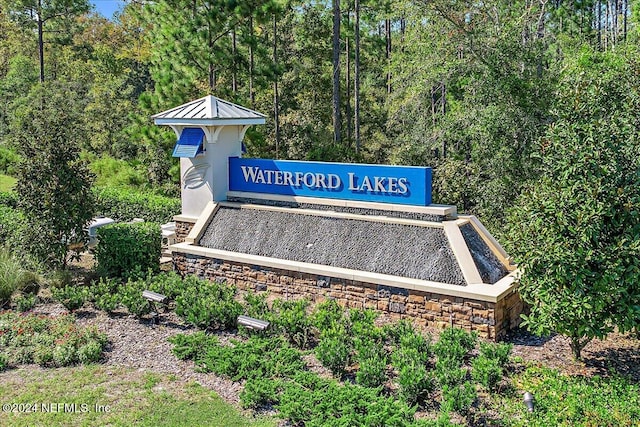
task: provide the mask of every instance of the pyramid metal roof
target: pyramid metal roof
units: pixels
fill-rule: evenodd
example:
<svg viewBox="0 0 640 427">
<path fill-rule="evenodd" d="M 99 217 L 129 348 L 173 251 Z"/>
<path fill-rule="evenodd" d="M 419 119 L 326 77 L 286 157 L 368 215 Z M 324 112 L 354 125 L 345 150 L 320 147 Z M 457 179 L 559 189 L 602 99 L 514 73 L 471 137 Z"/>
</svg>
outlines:
<svg viewBox="0 0 640 427">
<path fill-rule="evenodd" d="M 160 113 L 152 116 L 156 125 L 242 125 L 265 124 L 265 115 L 247 108 L 221 99 L 211 95 L 208 95 L 204 97 Z"/>
</svg>

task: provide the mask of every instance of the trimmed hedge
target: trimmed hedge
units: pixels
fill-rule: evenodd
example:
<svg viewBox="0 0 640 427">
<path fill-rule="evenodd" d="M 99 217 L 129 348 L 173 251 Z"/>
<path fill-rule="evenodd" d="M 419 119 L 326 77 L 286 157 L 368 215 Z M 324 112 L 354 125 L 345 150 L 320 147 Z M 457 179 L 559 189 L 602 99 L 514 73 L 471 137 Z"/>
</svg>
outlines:
<svg viewBox="0 0 640 427">
<path fill-rule="evenodd" d="M 16 192 L 12 191 L 0 191 L 0 206 L 4 206 L 12 208 L 17 208 L 18 200 L 18 196 Z"/>
<path fill-rule="evenodd" d="M 97 268 L 99 273 L 110 277 L 120 277 L 124 278 L 142 276 L 150 270 L 154 272 L 159 271 L 159 261 L 161 253 L 161 229 L 156 223 L 142 222 L 140 223 L 128 223 L 112 224 L 98 229 L 98 235 L 99 243 L 96 247 Z"/>
<path fill-rule="evenodd" d="M 7 206 L 3 206 L 0 201 L 0 245 L 7 245 L 12 249 L 16 249 L 20 242 L 20 238 L 23 229 L 26 225 L 26 220 L 21 212 L 16 209 Z"/>
<path fill-rule="evenodd" d="M 172 220 L 173 216 L 181 213 L 181 203 L 180 199 L 166 197 L 117 188 L 98 187 L 93 189 L 97 202 L 97 214 L 106 216 L 113 219 L 118 222 L 125 221 L 129 221 L 135 218 L 143 218 L 146 222 L 164 223 Z"/>
</svg>

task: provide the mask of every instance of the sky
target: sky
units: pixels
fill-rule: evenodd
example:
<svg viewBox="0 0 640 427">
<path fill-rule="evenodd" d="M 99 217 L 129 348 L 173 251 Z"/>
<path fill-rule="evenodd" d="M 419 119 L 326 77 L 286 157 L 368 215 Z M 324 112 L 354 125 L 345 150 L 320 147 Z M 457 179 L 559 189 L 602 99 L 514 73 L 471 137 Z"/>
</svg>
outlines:
<svg viewBox="0 0 640 427">
<path fill-rule="evenodd" d="M 114 13 L 126 3 L 122 0 L 91 0 L 91 3 L 94 5 L 97 12 L 102 15 L 109 19 L 112 19 Z"/>
</svg>

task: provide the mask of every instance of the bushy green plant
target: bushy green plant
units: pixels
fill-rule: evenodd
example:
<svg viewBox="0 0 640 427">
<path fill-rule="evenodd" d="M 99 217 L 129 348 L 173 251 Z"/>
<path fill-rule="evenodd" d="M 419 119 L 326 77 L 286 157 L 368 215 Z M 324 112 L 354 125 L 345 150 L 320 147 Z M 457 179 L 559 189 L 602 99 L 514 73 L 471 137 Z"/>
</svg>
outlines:
<svg viewBox="0 0 640 427">
<path fill-rule="evenodd" d="M 102 345 L 97 341 L 91 341 L 77 348 L 77 357 L 79 362 L 83 364 L 96 363 L 101 359 L 102 355 Z"/>
<path fill-rule="evenodd" d="M 69 285 L 62 288 L 53 288 L 51 289 L 54 299 L 61 303 L 68 311 L 72 312 L 82 307 L 88 298 L 88 290 L 85 286 Z"/>
<path fill-rule="evenodd" d="M 143 218 L 146 222 L 161 223 L 170 222 L 174 215 L 180 213 L 181 207 L 181 203 L 179 198 L 172 198 L 118 188 L 108 187 L 93 188 L 97 201 L 97 212 L 118 221 L 130 221 L 134 218 Z"/>
<path fill-rule="evenodd" d="M 64 315 L 55 317 L 31 314 L 21 315 L 11 312 L 0 313 L 0 348 L 5 349 L 4 353 L 8 356 L 7 363 L 11 365 L 36 362 L 42 366 L 66 366 L 79 362 L 96 361 L 107 342 L 106 335 L 99 332 L 94 328 L 80 328 L 76 326 L 75 319 L 73 315 Z"/>
<path fill-rule="evenodd" d="M 23 262 L 12 254 L 8 247 L 0 247 L 0 308 L 8 303 L 15 292 L 36 293 L 39 288 L 39 279 L 38 275 L 24 268 Z"/>
<path fill-rule="evenodd" d="M 465 357 L 475 346 L 477 339 L 477 332 L 468 332 L 462 329 L 450 327 L 442 331 L 439 341 L 433 345 L 434 352 L 438 357 L 439 359 L 450 358 L 462 363 Z"/>
<path fill-rule="evenodd" d="M 356 376 L 356 383 L 366 387 L 377 387 L 383 385 L 387 378 L 386 372 L 388 357 L 381 343 L 367 337 L 360 339 L 356 339 L 355 350 L 356 348 L 355 359 L 359 367 Z"/>
<path fill-rule="evenodd" d="M 435 373 L 439 383 L 442 387 L 446 385 L 451 386 L 459 385 L 465 381 L 467 374 L 467 370 L 461 366 L 461 362 L 454 358 L 447 357 L 443 358 L 439 358 L 436 363 L 435 368 Z"/>
<path fill-rule="evenodd" d="M 330 328 L 326 330 L 321 334 L 319 342 L 314 351 L 318 360 L 336 376 L 341 377 L 346 373 L 346 369 L 350 365 L 354 344 L 351 336 L 347 334 L 347 331 L 343 325 L 339 323 L 334 323 Z"/>
<path fill-rule="evenodd" d="M 72 344 L 66 343 L 68 344 L 57 345 L 53 350 L 53 361 L 54 365 L 60 367 L 69 366 L 75 364 L 78 360 L 77 349 Z"/>
<path fill-rule="evenodd" d="M 273 318 L 272 313 L 267 303 L 267 294 L 260 294 L 252 292 L 247 292 L 244 296 L 246 314 L 251 317 L 258 318 L 265 320 Z"/>
<path fill-rule="evenodd" d="M 145 274 L 149 270 L 155 272 L 159 271 L 159 261 L 161 253 L 161 232 L 159 227 L 156 223 L 144 222 L 140 223 L 128 223 L 112 224 L 98 229 L 98 235 L 99 243 L 96 247 L 97 270 L 102 275 L 113 277 L 138 277 Z"/>
<path fill-rule="evenodd" d="M 273 405 L 279 403 L 279 395 L 283 389 L 284 383 L 281 379 L 263 378 L 252 378 L 247 380 L 240 394 L 240 401 L 243 408 L 255 409 L 269 405 Z"/>
<path fill-rule="evenodd" d="M 284 386 L 277 407 L 281 416 L 294 425 L 304 425 L 308 427 L 333 426 L 409 426 L 413 421 L 413 417 L 416 409 L 399 400 L 381 395 L 380 388 L 371 388 L 348 384 L 340 385 L 336 381 L 319 378 L 316 374 L 306 373 L 300 373 Z"/>
<path fill-rule="evenodd" d="M 190 292 L 186 292 L 176 298 L 176 306 L 175 311 L 177 315 L 187 322 L 202 329 L 232 328 L 236 325 L 237 318 L 244 310 L 241 304 L 234 299 L 236 291 L 235 287 L 224 284 L 206 281 L 199 281 L 197 287 Z"/>
<path fill-rule="evenodd" d="M 0 353 L 0 372 L 1 372 L 7 369 L 8 365 L 8 360 L 7 356 L 2 353 Z"/>
<path fill-rule="evenodd" d="M 146 281 L 148 289 L 166 296 L 170 300 L 174 300 L 184 292 L 186 291 L 191 292 L 201 286 L 203 281 L 194 275 L 187 276 L 183 279 L 177 272 L 162 272 L 158 274 L 154 274 L 153 271 L 148 271 Z"/>
<path fill-rule="evenodd" d="M 392 355 L 392 364 L 398 372 L 397 380 L 399 387 L 399 396 L 410 405 L 423 401 L 435 390 L 436 383 L 433 372 L 428 367 L 431 352 L 430 345 L 430 339 L 422 335 L 407 321 L 401 321 L 394 325 L 386 326 L 387 337 L 396 347 Z"/>
<path fill-rule="evenodd" d="M 204 331 L 198 331 L 190 335 L 184 334 L 179 334 L 171 337 L 167 340 L 174 345 L 172 351 L 176 357 L 182 360 L 189 360 L 196 359 L 206 353 L 208 348 L 213 345 L 218 345 L 218 339 L 214 336 L 207 335 Z"/>
<path fill-rule="evenodd" d="M 27 294 L 19 294 L 14 300 L 16 307 L 17 311 L 22 312 L 26 312 L 33 309 L 37 302 L 37 298 L 35 295 Z"/>
<path fill-rule="evenodd" d="M 342 322 L 344 314 L 343 308 L 333 299 L 329 299 L 317 305 L 313 314 L 313 322 L 315 326 L 321 333 L 327 330 L 335 323 Z"/>
<path fill-rule="evenodd" d="M 132 314 L 137 317 L 141 317 L 151 312 L 151 303 L 141 295 L 145 287 L 145 282 L 141 280 L 133 280 L 129 279 L 125 284 L 121 285 L 118 289 L 118 294 L 121 304 L 126 307 L 130 314 Z"/>
<path fill-rule="evenodd" d="M 471 370 L 472 377 L 476 382 L 482 385 L 489 390 L 495 390 L 496 386 L 502 378 L 503 372 L 498 360 L 496 359 L 491 359 L 483 355 L 480 355 L 472 361 L 472 372 Z"/>
<path fill-rule="evenodd" d="M 120 305 L 122 297 L 119 291 L 119 282 L 114 279 L 109 279 L 102 278 L 97 282 L 92 283 L 89 289 L 89 300 L 94 304 L 95 308 L 106 312 L 111 313 Z"/>
<path fill-rule="evenodd" d="M 0 207 L 6 207 L 14 209 L 17 208 L 18 200 L 18 196 L 16 195 L 18 194 L 13 191 L 0 191 Z"/>
<path fill-rule="evenodd" d="M 510 343 L 502 343 L 480 342 L 480 355 L 492 360 L 496 361 L 498 366 L 503 367 L 507 364 L 509 360 L 509 356 L 514 345 Z"/>
<path fill-rule="evenodd" d="M 2 200 L 0 200 L 0 242 L 10 250 L 15 253 L 24 254 L 22 243 L 22 239 L 23 231 L 27 225 L 26 217 L 16 208 L 2 205 Z"/>
<path fill-rule="evenodd" d="M 35 347 L 33 355 L 33 361 L 40 366 L 44 367 L 48 367 L 53 366 L 53 353 L 54 347 L 47 345 L 40 344 Z"/>
<path fill-rule="evenodd" d="M 255 336 L 244 342 L 235 341 L 232 346 L 226 346 L 209 342 L 206 348 L 206 353 L 197 359 L 198 365 L 208 372 L 213 372 L 236 381 L 241 380 L 260 378 L 286 378 L 292 376 L 297 372 L 303 369 L 305 365 L 300 351 L 289 346 L 287 342 L 281 337 L 264 338 Z"/>
<path fill-rule="evenodd" d="M 474 384 L 468 381 L 461 384 L 453 385 L 444 384 L 442 387 L 442 397 L 441 408 L 445 411 L 455 411 L 461 413 L 465 413 L 473 404 L 477 397 L 477 393 Z"/>
<path fill-rule="evenodd" d="M 287 337 L 290 342 L 299 348 L 304 349 L 309 345 L 312 334 L 313 322 L 311 317 L 307 315 L 307 309 L 310 303 L 306 298 L 301 300 L 291 301 L 278 300 L 274 301 L 272 308 L 273 313 L 271 321 L 272 323 L 272 329 Z"/>
</svg>

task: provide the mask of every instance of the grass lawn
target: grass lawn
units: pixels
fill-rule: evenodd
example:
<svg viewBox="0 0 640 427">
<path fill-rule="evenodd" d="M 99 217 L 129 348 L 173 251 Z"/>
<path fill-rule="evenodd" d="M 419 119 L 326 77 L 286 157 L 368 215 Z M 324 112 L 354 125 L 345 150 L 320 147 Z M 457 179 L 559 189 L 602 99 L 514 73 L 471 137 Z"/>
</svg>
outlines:
<svg viewBox="0 0 640 427">
<path fill-rule="evenodd" d="M 81 367 L 52 369 L 26 368 L 0 373 L 0 404 L 4 405 L 0 417 L 0 425 L 23 426 L 90 426 L 99 425 L 122 426 L 211 426 L 240 427 L 251 426 L 260 427 L 275 426 L 275 420 L 268 418 L 253 418 L 242 414 L 232 406 L 224 402 L 214 393 L 196 384 L 185 384 L 171 375 L 144 373 L 135 370 L 94 365 Z M 12 404 L 26 404 L 31 413 L 18 413 L 26 408 L 14 407 L 12 413 L 5 407 Z"/>
<path fill-rule="evenodd" d="M 17 180 L 11 176 L 0 174 L 0 192 L 13 190 L 12 189 L 15 184 Z"/>
</svg>

